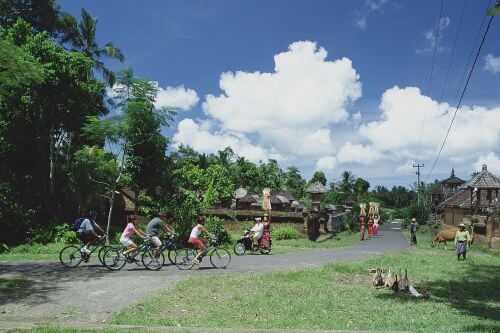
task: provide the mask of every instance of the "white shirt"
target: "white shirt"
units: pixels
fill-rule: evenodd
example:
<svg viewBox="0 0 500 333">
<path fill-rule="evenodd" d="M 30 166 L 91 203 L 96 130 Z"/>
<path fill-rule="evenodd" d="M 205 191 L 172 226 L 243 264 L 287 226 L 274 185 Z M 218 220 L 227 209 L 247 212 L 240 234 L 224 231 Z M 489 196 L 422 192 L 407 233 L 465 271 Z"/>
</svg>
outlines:
<svg viewBox="0 0 500 333">
<path fill-rule="evenodd" d="M 259 235 L 263 233 L 264 225 L 261 221 L 260 223 L 255 224 L 253 228 L 250 230 L 256 233 L 255 234 Z"/>
<path fill-rule="evenodd" d="M 375 218 L 374 220 L 374 224 L 378 225 L 378 223 L 380 219 L 381 218 Z"/>
<path fill-rule="evenodd" d="M 190 238 L 198 238 L 200 236 L 201 232 L 201 228 L 200 228 L 197 226 L 199 225 L 195 226 L 192 230 L 190 234 Z"/>
</svg>

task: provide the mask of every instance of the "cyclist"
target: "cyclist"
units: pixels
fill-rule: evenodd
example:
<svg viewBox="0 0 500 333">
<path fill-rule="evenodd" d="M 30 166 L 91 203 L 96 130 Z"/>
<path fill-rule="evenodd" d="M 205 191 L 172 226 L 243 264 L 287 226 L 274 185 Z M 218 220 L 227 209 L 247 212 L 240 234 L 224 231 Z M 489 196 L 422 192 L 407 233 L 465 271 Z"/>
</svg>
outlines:
<svg viewBox="0 0 500 333">
<path fill-rule="evenodd" d="M 150 237 L 152 241 L 156 248 L 153 254 L 155 258 L 156 257 L 161 248 L 162 244 L 160 238 L 162 231 L 175 235 L 174 231 L 164 223 L 167 215 L 165 212 L 159 212 L 156 217 L 151 220 L 148 224 L 146 228 L 146 237 Z"/>
<path fill-rule="evenodd" d="M 137 228 L 136 227 L 137 220 L 138 216 L 134 214 L 127 216 L 128 223 L 123 232 L 121 236 L 120 241 L 125 247 L 128 247 L 128 249 L 121 253 L 126 257 L 130 254 L 138 250 L 138 246 L 131 240 L 131 236 L 135 234 L 143 239 L 145 235 L 143 231 Z"/>
<path fill-rule="evenodd" d="M 84 244 L 84 245 L 81 251 L 87 254 L 91 252 L 89 248 L 92 245 L 98 240 L 98 233 L 101 234 L 105 233 L 101 227 L 95 222 L 97 217 L 97 211 L 90 211 L 84 220 L 81 224 L 77 232 L 77 236 Z"/>
<path fill-rule="evenodd" d="M 202 251 L 192 260 L 197 264 L 200 263 L 203 257 L 207 252 L 208 250 L 206 246 L 208 244 L 208 240 L 200 237 L 202 233 L 210 237 L 214 237 L 214 235 L 210 234 L 204 226 L 205 224 L 205 216 L 199 216 L 197 220 L 197 224 L 192 230 L 189 238 L 188 243 L 193 245 Z"/>
</svg>

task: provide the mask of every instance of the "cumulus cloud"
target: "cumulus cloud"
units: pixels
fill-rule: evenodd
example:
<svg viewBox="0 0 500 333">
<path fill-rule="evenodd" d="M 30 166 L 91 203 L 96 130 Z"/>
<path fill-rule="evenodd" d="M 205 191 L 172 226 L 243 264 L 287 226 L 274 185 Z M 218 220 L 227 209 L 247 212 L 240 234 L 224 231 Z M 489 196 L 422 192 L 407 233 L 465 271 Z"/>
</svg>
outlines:
<svg viewBox="0 0 500 333">
<path fill-rule="evenodd" d="M 365 165 L 369 165 L 380 160 L 384 158 L 383 154 L 372 146 L 367 146 L 360 144 L 354 144 L 348 141 L 341 147 L 337 155 L 337 158 L 340 163 L 357 163 Z"/>
<path fill-rule="evenodd" d="M 199 102 L 199 98 L 195 90 L 190 89 L 186 88 L 182 85 L 176 87 L 172 87 L 168 86 L 165 88 L 160 87 L 157 81 L 150 81 L 158 88 L 158 92 L 155 104 L 156 108 L 163 107 L 171 107 L 186 111 L 190 109 L 194 106 Z M 107 95 L 111 98 L 115 98 L 121 93 L 122 95 L 127 86 L 120 84 L 114 84 L 112 88 L 107 90 Z"/>
<path fill-rule="evenodd" d="M 480 156 L 476 162 L 474 164 L 474 168 L 477 172 L 482 170 L 482 164 L 486 164 L 489 171 L 498 177 L 500 177 L 500 160 L 499 156 L 497 156 L 495 152 L 490 152 L 490 153 L 484 156 Z"/>
<path fill-rule="evenodd" d="M 173 146 L 176 148 L 181 144 L 190 146 L 197 151 L 201 153 L 214 153 L 227 147 L 231 147 L 235 153 L 248 159 L 253 162 L 266 161 L 271 158 L 282 161 L 282 157 L 277 153 L 268 149 L 252 144 L 247 137 L 239 133 L 226 133 L 220 132 L 210 133 L 207 123 L 201 124 L 197 124 L 193 119 L 185 119 L 178 123 L 177 133 L 173 136 Z"/>
<path fill-rule="evenodd" d="M 484 69 L 495 74 L 499 72 L 500 72 L 500 56 L 496 57 L 491 54 L 488 54 L 485 58 L 485 64 Z"/>
<path fill-rule="evenodd" d="M 384 92 L 380 105 L 381 114 L 379 120 L 366 123 L 360 126 L 359 135 L 369 142 L 373 149 L 385 154 L 394 159 L 421 159 L 425 157 L 432 158 L 432 153 L 444 137 L 444 133 L 448 128 L 451 117 L 455 110 L 446 103 L 439 103 L 424 95 L 415 87 L 400 88 L 396 86 Z M 479 106 L 462 106 L 458 112 L 441 156 L 451 158 L 468 158 L 497 149 L 500 145 L 500 107 L 490 109 Z M 420 127 L 423 122 L 422 136 L 420 136 Z"/>
<path fill-rule="evenodd" d="M 437 23 L 435 29 L 427 31 L 423 34 L 425 41 L 425 47 L 418 49 L 416 49 L 416 53 L 423 55 L 433 55 L 435 46 L 437 41 L 437 45 L 436 52 L 439 53 L 445 51 L 445 47 L 443 47 L 441 42 L 443 37 L 451 22 L 450 17 L 442 17 L 439 21 L 439 36 L 436 42 L 437 27 Z"/>
<path fill-rule="evenodd" d="M 372 12 L 376 12 L 383 13 L 383 7 L 389 0 L 366 0 L 362 8 L 354 12 L 354 16 L 355 20 L 354 21 L 355 25 L 362 29 L 365 29 L 367 25 L 368 17 Z"/>
<path fill-rule="evenodd" d="M 175 87 L 168 87 L 164 88 L 158 87 L 158 93 L 157 98 L 155 104 L 156 107 L 162 107 L 167 106 L 176 108 L 182 110 L 186 111 L 190 109 L 194 106 L 199 102 L 199 98 L 195 90 L 185 88 L 183 85 Z"/>
<path fill-rule="evenodd" d="M 359 77 L 350 60 L 346 58 L 327 60 L 327 50 L 310 41 L 299 41 L 291 44 L 287 51 L 274 55 L 275 69 L 272 73 L 239 71 L 221 73 L 219 85 L 223 92 L 219 95 L 208 94 L 201 107 L 210 121 L 220 127 L 217 135 L 204 130 L 204 135 L 210 134 L 216 136 L 207 141 L 219 147 L 222 140 L 226 144 L 237 134 L 246 138 L 246 143 L 250 144 L 250 138 L 260 147 L 269 151 L 279 151 L 282 155 L 294 160 L 297 156 L 308 156 L 312 158 L 333 154 L 333 135 L 330 125 L 349 121 L 348 106 L 361 96 L 361 85 Z M 189 140 L 188 136 L 178 135 L 178 141 Z"/>
<path fill-rule="evenodd" d="M 332 156 L 326 156 L 319 158 L 316 163 L 315 169 L 317 170 L 326 171 L 333 170 L 336 165 L 337 165 L 337 161 L 336 157 Z"/>
<path fill-rule="evenodd" d="M 243 132 L 258 132 L 263 133 L 271 130 L 288 129 L 301 129 L 306 128 L 316 130 L 329 124 L 345 121 L 348 117 L 347 105 L 361 96 L 361 86 L 358 75 L 349 59 L 345 58 L 332 61 L 326 60 L 327 51 L 313 42 L 307 41 L 300 41 L 290 45 L 288 51 L 275 55 L 275 72 L 269 73 L 239 71 L 235 73 L 229 72 L 223 73 L 220 78 L 220 88 L 225 92 L 219 96 L 207 95 L 203 107 L 204 112 L 209 116 L 220 121 L 224 129 Z"/>
<path fill-rule="evenodd" d="M 409 160 L 404 163 L 398 166 L 394 171 L 395 173 L 400 174 L 407 174 L 411 173 L 414 169 L 413 166 L 415 162 L 414 160 Z"/>
</svg>

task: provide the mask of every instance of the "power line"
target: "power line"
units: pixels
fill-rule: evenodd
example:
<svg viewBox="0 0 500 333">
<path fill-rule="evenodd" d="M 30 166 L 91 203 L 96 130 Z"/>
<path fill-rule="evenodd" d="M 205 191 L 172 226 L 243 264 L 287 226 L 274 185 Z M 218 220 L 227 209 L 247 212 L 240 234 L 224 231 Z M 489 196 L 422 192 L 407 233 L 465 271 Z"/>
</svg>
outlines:
<svg viewBox="0 0 500 333">
<path fill-rule="evenodd" d="M 462 85 L 464 81 L 471 61 L 482 30 L 486 19 L 486 15 L 483 15 L 483 19 L 482 20 L 479 28 L 477 32 L 475 40 L 473 46 L 469 55 L 467 63 L 465 67 L 459 84 L 457 88 L 457 92 L 453 100 L 452 104 L 456 104 Z M 438 139 L 436 146 L 433 150 L 431 155 L 429 157 L 434 155 L 438 150 L 439 146 L 439 142 L 442 140 L 444 132 L 440 135 L 439 141 Z M 493 0 L 489 0 L 488 4 L 485 10 L 486 12 L 491 6 L 491 4 Z M 449 114 L 447 122 L 449 122 L 450 118 L 452 118 Z M 427 177 L 426 180 L 427 182 Z"/>
<path fill-rule="evenodd" d="M 430 91 L 432 82 L 433 70 L 435 62 L 436 54 L 437 48 L 438 50 L 439 39 L 439 35 L 441 26 L 442 14 L 444 4 L 444 0 L 441 0 L 441 4 L 440 8 L 439 17 L 436 30 L 437 30 L 436 35 L 434 46 L 432 61 L 431 69 L 429 78 L 429 82 L 427 91 L 427 95 L 430 96 Z M 425 122 L 425 110 L 424 113 L 420 129 L 419 141 L 417 153 L 418 157 L 420 153 L 423 131 L 423 127 Z"/>
<path fill-rule="evenodd" d="M 459 39 L 462 24 L 468 0 L 465 0 L 464 3 L 459 22 L 456 37 L 453 46 L 448 67 L 443 86 L 438 102 L 438 104 L 442 102 L 447 83 L 451 69 L 457 44 Z M 429 155 L 429 151 L 431 154 L 435 151 L 428 148 L 426 150 L 425 159 L 423 160 L 427 160 L 430 156 Z M 435 130 L 436 126 L 432 126 L 431 134 L 430 134 L 429 138 L 432 138 L 433 135 Z M 441 141 L 441 136 L 439 140 L 438 142 Z"/>
<path fill-rule="evenodd" d="M 470 71 L 466 82 L 455 111 L 452 120 L 448 129 L 444 140 L 442 144 L 438 154 L 429 173 L 426 178 L 426 181 L 431 174 L 440 156 L 448 137 L 450 131 L 455 119 L 457 113 L 460 107 L 471 77 L 476 64 L 480 53 L 483 46 L 492 21 L 494 16 L 491 16 L 481 42 Z"/>
</svg>

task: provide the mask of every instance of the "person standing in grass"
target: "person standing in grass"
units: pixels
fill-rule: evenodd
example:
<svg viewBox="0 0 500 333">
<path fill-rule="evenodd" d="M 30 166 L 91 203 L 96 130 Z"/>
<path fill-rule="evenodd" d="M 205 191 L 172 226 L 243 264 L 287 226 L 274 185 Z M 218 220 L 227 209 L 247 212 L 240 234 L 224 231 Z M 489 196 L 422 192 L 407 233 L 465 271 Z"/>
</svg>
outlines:
<svg viewBox="0 0 500 333">
<path fill-rule="evenodd" d="M 471 238 L 470 234 L 466 229 L 465 231 L 465 226 L 462 222 L 459 225 L 459 230 L 456 232 L 455 237 L 454 243 L 456 247 L 457 260 L 460 260 L 460 256 L 463 255 L 463 260 L 466 260 L 466 254 L 468 246 L 470 246 L 471 242 Z"/>
<path fill-rule="evenodd" d="M 417 245 L 417 235 L 416 237 L 417 227 L 416 218 L 412 218 L 411 222 L 410 227 L 411 240 L 410 245 Z"/>
</svg>

